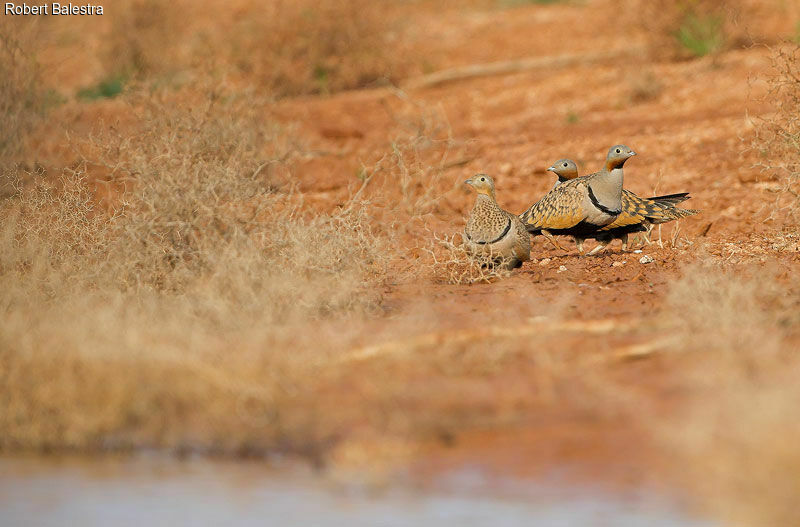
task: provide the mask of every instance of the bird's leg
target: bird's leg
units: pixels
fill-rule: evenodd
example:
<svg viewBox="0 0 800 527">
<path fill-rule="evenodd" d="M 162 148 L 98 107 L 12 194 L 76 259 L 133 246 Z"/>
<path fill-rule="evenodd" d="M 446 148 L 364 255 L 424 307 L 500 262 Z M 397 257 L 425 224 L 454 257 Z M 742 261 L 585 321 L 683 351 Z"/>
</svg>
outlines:
<svg viewBox="0 0 800 527">
<path fill-rule="evenodd" d="M 588 255 L 593 255 L 601 251 L 605 250 L 608 245 L 609 245 L 610 241 L 606 240 L 604 240 L 599 242 L 599 245 L 598 245 L 589 252 Z"/>
<path fill-rule="evenodd" d="M 584 240 L 585 239 L 577 237 L 573 237 L 580 255 L 582 256 L 585 254 L 584 247 Z"/>
<path fill-rule="evenodd" d="M 650 239 L 650 235 L 652 230 L 654 226 L 653 224 L 648 224 L 647 229 L 643 234 L 644 239 L 648 246 L 649 245 L 653 243 Z"/>
<path fill-rule="evenodd" d="M 548 231 L 543 229 L 542 231 L 541 229 L 541 234 L 551 242 L 557 249 L 561 250 L 565 250 L 556 240 L 554 236 Z"/>
<path fill-rule="evenodd" d="M 628 234 L 626 233 L 621 236 L 622 247 L 622 251 L 625 252 L 628 250 Z"/>
</svg>

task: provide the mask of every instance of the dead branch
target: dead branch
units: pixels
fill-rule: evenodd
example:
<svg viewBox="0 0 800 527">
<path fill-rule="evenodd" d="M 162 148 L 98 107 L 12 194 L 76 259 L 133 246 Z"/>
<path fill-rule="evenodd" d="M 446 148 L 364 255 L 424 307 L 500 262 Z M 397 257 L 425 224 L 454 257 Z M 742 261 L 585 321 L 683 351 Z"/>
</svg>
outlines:
<svg viewBox="0 0 800 527">
<path fill-rule="evenodd" d="M 644 55 L 644 48 L 627 48 L 625 49 L 590 53 L 570 54 L 522 59 L 481 64 L 476 64 L 448 69 L 410 79 L 404 83 L 403 89 L 414 89 L 430 87 L 452 82 L 475 78 L 510 74 L 546 68 L 562 68 L 583 63 L 595 63 L 618 59 L 622 57 L 632 57 Z"/>
<path fill-rule="evenodd" d="M 566 332 L 586 333 L 596 335 L 608 334 L 614 332 L 624 332 L 633 330 L 635 326 L 612 319 L 558 321 L 545 320 L 522 326 L 508 327 L 494 326 L 477 330 L 455 330 L 429 333 L 355 349 L 341 357 L 340 362 L 358 361 L 380 356 L 395 354 L 443 345 L 449 345 L 483 340 L 503 338 L 518 338 L 541 335 L 545 333 Z"/>
</svg>

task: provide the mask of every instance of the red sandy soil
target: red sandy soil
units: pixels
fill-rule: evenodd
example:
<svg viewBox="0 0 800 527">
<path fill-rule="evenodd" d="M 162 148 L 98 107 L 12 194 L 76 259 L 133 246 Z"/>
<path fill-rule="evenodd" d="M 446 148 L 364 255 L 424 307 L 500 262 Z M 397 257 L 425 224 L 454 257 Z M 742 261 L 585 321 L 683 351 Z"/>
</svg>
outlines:
<svg viewBox="0 0 800 527">
<path fill-rule="evenodd" d="M 533 241 L 532 260 L 504 281 L 462 287 L 433 283 L 427 271 L 413 271 L 420 280 L 403 280 L 387 289 L 386 302 L 395 313 L 406 313 L 422 302 L 448 332 L 474 327 L 475 322 L 513 327 L 521 305 L 529 316 L 561 315 L 568 319 L 611 320 L 636 325 L 657 315 L 667 292 L 684 265 L 710 254 L 732 262 L 773 263 L 780 279 L 790 282 L 800 268 L 797 238 L 787 245 L 778 238 L 781 224 L 765 219 L 779 183 L 753 166 L 760 160 L 750 149 L 754 116 L 763 115 L 770 52 L 764 45 L 727 52 L 718 57 L 676 62 L 649 62 L 645 56 L 628 54 L 613 60 L 460 81 L 400 92 L 382 89 L 339 94 L 328 98 L 285 101 L 277 111 L 286 121 L 299 122 L 314 151 L 338 153 L 315 159 L 297 169 L 296 177 L 311 199 L 319 192 L 327 203 L 346 200 L 359 159 L 369 164 L 386 151 L 387 130 L 396 130 L 395 116 L 407 108 L 402 96 L 425 108 L 441 108 L 454 138 L 469 142 L 453 159 L 467 161 L 444 171 L 451 188 L 423 224 L 435 232 L 460 233 L 474 196 L 458 183 L 480 171 L 495 176 L 499 204 L 518 214 L 551 187 L 554 177 L 544 169 L 561 156 L 576 159 L 584 173 L 599 168 L 608 147 L 622 141 L 640 154 L 626 165 L 626 188 L 644 196 L 690 191 L 693 199 L 683 205 L 703 212 L 681 222 L 676 248 L 669 243 L 674 226 L 664 226 L 664 248 L 656 244 L 643 247 L 643 254 L 620 253 L 618 242 L 604 255 L 581 258 L 567 241 L 568 252 L 554 249 L 540 237 Z M 531 422 L 517 423 L 504 433 L 493 429 L 452 438 L 447 432 L 415 466 L 424 472 L 467 462 L 510 473 L 543 473 L 563 463 L 577 463 L 594 478 L 635 486 L 647 479 L 647 469 L 665 464 L 648 433 L 624 420 L 597 420 L 585 412 L 558 408 L 544 411 Z M 452 17 L 431 29 L 432 37 L 452 41 L 452 65 L 530 57 L 642 47 L 643 35 L 618 29 L 602 31 L 606 3 L 584 5 L 534 6 L 478 16 Z M 619 373 L 647 391 L 655 412 L 666 415 L 677 398 L 663 378 L 665 370 L 680 368 L 680 361 L 659 358 L 625 365 Z M 602 353 L 649 341 L 654 335 L 628 335 L 614 339 L 592 336 L 560 341 L 558 345 Z M 635 85 L 654 81 L 660 86 L 651 98 L 636 100 Z M 655 259 L 653 264 L 639 264 L 644 253 Z M 410 268 L 421 252 L 410 249 Z"/>
<path fill-rule="evenodd" d="M 732 262 L 772 263 L 787 283 L 800 268 L 797 237 L 788 243 L 779 236 L 781 224 L 765 219 L 779 181 L 754 167 L 759 155 L 748 148 L 753 135 L 753 116 L 764 115 L 770 50 L 762 44 L 692 61 L 651 61 L 643 50 L 647 39 L 642 30 L 613 15 L 614 2 L 589 2 L 576 4 L 538 5 L 476 13 L 453 10 L 422 18 L 417 30 L 436 43 L 436 62 L 449 67 L 519 58 L 619 50 L 619 57 L 462 80 L 422 88 L 381 88 L 283 100 L 272 111 L 275 118 L 296 126 L 305 149 L 316 154 L 297 161 L 293 174 L 309 205 L 327 210 L 346 201 L 360 182 L 355 177 L 361 164 L 374 164 L 388 149 L 391 141 L 413 126 L 421 108 L 440 112 L 458 145 L 439 185 L 444 196 L 429 215 L 411 220 L 396 242 L 408 246 L 408 259 L 396 265 L 398 277 L 385 291 L 386 317 L 375 321 L 376 329 L 392 325 L 393 316 L 408 316 L 422 304 L 441 330 L 456 331 L 473 328 L 477 321 L 487 326 L 515 326 L 521 308 L 527 318 L 552 316 L 584 320 L 608 320 L 634 328 L 651 323 L 664 304 L 667 291 L 684 265 L 710 254 Z M 534 240 L 531 260 L 509 278 L 491 284 L 449 285 L 435 281 L 429 268 L 416 267 L 424 258 L 422 228 L 450 235 L 461 231 L 474 197 L 460 182 L 479 171 L 495 176 L 499 204 L 519 214 L 552 186 L 554 177 L 544 169 L 561 156 L 576 159 L 584 173 L 599 168 L 609 146 L 624 142 L 640 154 L 625 166 L 625 187 L 643 196 L 689 191 L 693 198 L 683 205 L 703 212 L 682 221 L 675 246 L 670 241 L 675 226 L 664 226 L 664 246 L 648 245 L 642 254 L 620 253 L 618 241 L 605 254 L 580 258 L 567 240 L 568 252 L 554 249 L 540 237 Z M 469 460 L 503 471 L 537 471 L 566 461 L 583 463 L 590 472 L 637 484 L 653 456 L 648 434 L 628 423 L 605 419 L 600 422 L 579 409 L 550 408 L 533 421 L 510 426 L 507 431 L 487 430 L 452 438 L 447 431 L 418 464 L 422 472 Z M 653 408 L 667 412 L 673 398 L 662 378 L 664 369 L 679 366 L 680 361 L 658 357 L 620 363 L 617 374 L 664 400 Z M 593 353 L 610 353 L 654 338 L 634 330 L 602 335 L 571 334 L 558 344 Z M 760 34 L 777 33 L 784 21 L 775 16 L 760 21 Z M 98 103 L 98 112 L 116 113 L 114 101 Z M 653 95 L 637 97 L 636 86 L 649 84 Z M 653 264 L 638 263 L 644 254 L 653 257 Z"/>
</svg>

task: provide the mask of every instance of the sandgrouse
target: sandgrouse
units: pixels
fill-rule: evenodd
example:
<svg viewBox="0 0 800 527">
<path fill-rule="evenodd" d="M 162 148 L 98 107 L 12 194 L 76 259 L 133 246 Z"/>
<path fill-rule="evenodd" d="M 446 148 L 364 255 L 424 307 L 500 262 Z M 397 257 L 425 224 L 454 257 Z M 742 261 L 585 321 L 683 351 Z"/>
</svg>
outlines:
<svg viewBox="0 0 800 527">
<path fill-rule="evenodd" d="M 604 167 L 598 172 L 562 182 L 524 212 L 520 217 L 527 230 L 533 235 L 542 234 L 551 240 L 559 248 L 552 235 L 570 235 L 574 237 L 580 254 L 584 254 L 583 242 L 599 229 L 614 222 L 623 211 L 622 204 L 623 165 L 635 152 L 625 145 L 615 145 L 609 149 Z M 597 251 L 596 247 L 590 255 Z"/>
<path fill-rule="evenodd" d="M 520 267 L 522 262 L 530 259 L 530 236 L 517 216 L 502 209 L 497 203 L 495 197 L 495 187 L 492 178 L 485 174 L 478 174 L 464 182 L 476 189 L 477 195 L 476 200 L 465 227 L 465 245 L 471 254 L 486 257 L 494 264 L 499 264 L 509 269 Z"/>
<path fill-rule="evenodd" d="M 622 243 L 622 250 L 627 251 L 628 235 L 635 232 L 645 232 L 646 238 L 654 225 L 668 222 L 699 213 L 698 210 L 681 208 L 676 205 L 690 198 L 689 193 L 680 193 L 648 198 L 641 198 L 629 190 L 623 189 L 622 194 L 622 213 L 610 224 L 600 228 L 596 233 L 585 237 L 597 239 L 601 244 L 597 250 L 603 250 L 613 239 L 620 239 Z M 578 167 L 571 159 L 560 159 L 546 170 L 553 172 L 558 178 L 554 186 L 578 178 Z"/>
</svg>

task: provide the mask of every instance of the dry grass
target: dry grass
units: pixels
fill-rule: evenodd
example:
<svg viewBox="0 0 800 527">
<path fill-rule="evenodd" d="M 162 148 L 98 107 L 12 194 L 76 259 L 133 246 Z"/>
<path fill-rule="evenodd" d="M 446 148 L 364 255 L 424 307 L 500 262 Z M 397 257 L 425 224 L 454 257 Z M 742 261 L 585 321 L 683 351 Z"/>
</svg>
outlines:
<svg viewBox="0 0 800 527">
<path fill-rule="evenodd" d="M 696 505 L 712 516 L 734 525 L 772 526 L 795 525 L 800 521 L 795 502 L 800 483 L 797 475 L 800 461 L 796 447 L 796 438 L 800 432 L 792 415 L 800 400 L 796 380 L 800 372 L 800 363 L 794 353 L 800 332 L 800 290 L 779 277 L 775 270 L 759 268 L 720 269 L 710 262 L 685 268 L 683 277 L 672 288 L 663 314 L 675 337 L 669 350 L 682 353 L 677 362 L 672 393 L 681 393 L 681 403 L 669 418 L 655 421 L 653 416 L 645 416 L 675 465 L 679 482 L 687 487 Z"/>
<path fill-rule="evenodd" d="M 414 106 L 414 119 L 399 118 L 398 123 L 408 131 L 391 141 L 391 150 L 381 157 L 370 169 L 362 171 L 364 182 L 362 186 L 371 200 L 382 205 L 395 225 L 394 232 L 414 241 L 418 245 L 413 251 L 417 254 L 424 253 L 427 257 L 417 260 L 417 271 L 422 268 L 429 270 L 435 281 L 452 284 L 488 283 L 510 275 L 503 267 L 510 262 L 488 255 L 480 258 L 470 254 L 453 225 L 436 233 L 429 225 L 438 213 L 442 213 L 449 194 L 464 186 L 462 180 L 453 176 L 451 170 L 471 161 L 476 156 L 470 150 L 472 145 L 455 139 L 441 108 L 421 108 Z"/>
<path fill-rule="evenodd" d="M 756 119 L 756 132 L 750 147 L 761 155 L 762 160 L 760 166 L 764 172 L 771 174 L 781 183 L 781 189 L 769 211 L 772 218 L 782 220 L 787 217 L 794 226 L 800 221 L 800 119 L 796 110 L 800 102 L 800 46 L 791 44 L 776 49 L 772 57 L 773 70 L 767 80 L 771 89 L 765 100 L 772 105 L 773 113 Z"/>
<path fill-rule="evenodd" d="M 394 116 L 400 130 L 391 141 L 387 152 L 371 165 L 362 169 L 359 176 L 363 181 L 364 190 L 360 191 L 371 200 L 381 204 L 395 214 L 413 220 L 427 217 L 442 210 L 441 205 L 448 193 L 458 187 L 461 182 L 447 172 L 472 160 L 475 156 L 470 150 L 470 144 L 455 139 L 442 109 L 410 104 L 410 115 Z"/>
<path fill-rule="evenodd" d="M 425 249 L 431 260 L 430 266 L 435 280 L 450 284 L 469 284 L 482 282 L 489 283 L 501 278 L 510 276 L 511 271 L 507 270 L 507 262 L 503 261 L 496 262 L 490 255 L 476 256 L 470 253 L 460 235 L 434 235 L 430 246 Z"/>
<path fill-rule="evenodd" d="M 4 174 L 22 181 L 16 196 L 3 201 L 0 270 L 4 322 L 0 334 L 2 448 L 119 448 L 146 445 L 205 449 L 276 448 L 302 450 L 319 439 L 311 428 L 319 424 L 313 414 L 314 400 L 297 393 L 314 389 L 302 383 L 334 344 L 317 341 L 326 326 L 380 308 L 380 287 L 385 271 L 384 241 L 372 234 L 361 205 L 328 215 L 304 216 L 296 205 L 291 189 L 271 186 L 274 166 L 286 162 L 280 132 L 253 112 L 250 98 L 224 98 L 197 109 L 174 109 L 169 102 L 156 99 L 143 112 L 139 128 L 124 136 L 107 133 L 82 146 L 86 155 L 113 168 L 108 179 L 128 185 L 120 206 L 108 214 L 98 207 L 80 168 L 65 172 L 59 181 L 27 174 Z M 311 324 L 322 326 L 314 337 L 306 333 Z M 296 404 L 303 404 L 304 412 L 293 413 Z"/>
<path fill-rule="evenodd" d="M 41 116 L 46 104 L 46 91 L 42 85 L 40 69 L 35 56 L 38 25 L 34 22 L 25 23 L 11 20 L 16 17 L 4 17 L 0 22 L 0 123 L 0 166 L 8 164 L 10 157 L 19 153 L 24 143 L 27 134 Z"/>
<path fill-rule="evenodd" d="M 780 271 L 779 267 L 719 269 L 723 262 L 709 262 L 712 266 L 694 266 L 685 270 L 684 278 L 673 286 L 665 311 L 676 332 L 675 349 L 687 353 L 680 364 L 685 373 L 675 380 L 676 388 L 686 396 L 671 421 L 654 424 L 655 432 L 665 441 L 672 458 L 681 467 L 680 482 L 691 490 L 696 505 L 727 524 L 749 526 L 780 526 L 800 524 L 796 500 L 800 485 L 800 458 L 796 444 L 800 430 L 792 416 L 800 401 L 797 379 L 800 374 L 800 364 L 796 352 L 800 337 L 800 294 L 789 270 Z M 795 113 L 800 100 L 799 60 L 797 46 L 778 48 L 775 53 L 768 100 L 774 104 L 774 113 L 758 121 L 751 147 L 763 156 L 762 168 L 783 183 L 774 203 L 768 208 L 771 219 L 796 225 L 798 218 L 798 182 L 800 178 L 800 121 Z"/>
<path fill-rule="evenodd" d="M 633 74 L 628 82 L 628 99 L 633 103 L 642 103 L 657 100 L 664 90 L 664 85 L 656 76 L 652 71 L 647 70 L 643 71 L 638 71 Z"/>
</svg>

